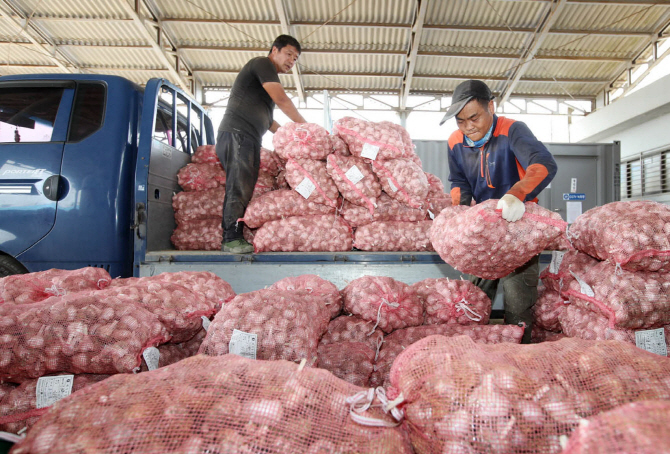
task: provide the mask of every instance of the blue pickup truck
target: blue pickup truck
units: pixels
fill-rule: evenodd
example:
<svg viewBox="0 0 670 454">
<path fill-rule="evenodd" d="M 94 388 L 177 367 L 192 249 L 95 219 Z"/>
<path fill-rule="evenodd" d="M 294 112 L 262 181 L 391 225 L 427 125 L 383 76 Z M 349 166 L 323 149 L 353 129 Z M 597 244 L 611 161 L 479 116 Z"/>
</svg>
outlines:
<svg viewBox="0 0 670 454">
<path fill-rule="evenodd" d="M 114 277 L 138 275 L 133 262 L 147 249 L 172 249 L 169 238 L 174 226 L 171 202 L 174 192 L 179 191 L 176 176 L 178 169 L 190 162 L 191 155 L 200 144 L 214 144 L 214 132 L 211 121 L 202 107 L 173 84 L 161 79 L 151 79 L 144 88 L 118 76 L 71 74 L 32 74 L 0 77 L 0 276 L 55 268 L 72 269 L 88 266 L 103 267 Z M 152 235 L 147 235 L 147 224 L 152 224 Z"/>
</svg>

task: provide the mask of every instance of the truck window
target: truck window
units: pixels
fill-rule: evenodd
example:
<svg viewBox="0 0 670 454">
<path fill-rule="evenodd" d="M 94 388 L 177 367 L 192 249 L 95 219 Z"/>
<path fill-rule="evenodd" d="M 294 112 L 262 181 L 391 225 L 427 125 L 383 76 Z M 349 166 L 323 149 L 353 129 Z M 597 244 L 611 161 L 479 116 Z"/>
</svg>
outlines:
<svg viewBox="0 0 670 454">
<path fill-rule="evenodd" d="M 9 87 L 0 89 L 0 142 L 4 143 L 33 142 L 47 142 L 51 141 L 55 119 L 64 89 L 57 87 Z"/>
<path fill-rule="evenodd" d="M 105 86 L 98 83 L 79 83 L 77 89 L 68 139 L 71 142 L 77 142 L 89 136 L 101 128 L 103 122 L 105 102 Z"/>
<path fill-rule="evenodd" d="M 172 116 L 170 107 L 159 103 L 157 110 L 154 133 L 153 138 L 170 146 L 174 146 L 177 150 L 187 152 L 187 138 L 185 120 L 181 115 L 178 118 L 177 127 L 178 133 L 175 139 L 175 145 L 172 144 L 173 135 L 172 126 Z"/>
</svg>

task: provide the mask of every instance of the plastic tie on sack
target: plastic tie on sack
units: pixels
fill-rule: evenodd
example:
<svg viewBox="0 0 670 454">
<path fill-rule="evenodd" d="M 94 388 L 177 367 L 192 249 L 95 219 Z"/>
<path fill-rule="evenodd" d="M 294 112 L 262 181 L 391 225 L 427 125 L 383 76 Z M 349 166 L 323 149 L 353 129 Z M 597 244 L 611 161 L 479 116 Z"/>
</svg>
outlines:
<svg viewBox="0 0 670 454">
<path fill-rule="evenodd" d="M 51 294 L 55 296 L 64 296 L 68 293 L 67 292 L 64 288 L 58 287 L 54 284 L 50 287 L 44 289 L 44 293 Z"/>
<path fill-rule="evenodd" d="M 382 298 L 382 299 L 379 306 L 377 316 L 377 320 L 369 335 L 373 334 L 379 323 L 381 318 L 381 310 L 383 305 L 385 304 L 389 306 L 389 307 L 396 308 L 400 306 L 400 304 L 396 302 L 389 302 L 386 298 Z"/>
<path fill-rule="evenodd" d="M 615 263 L 615 269 L 614 274 L 615 276 L 619 276 L 623 274 L 623 270 L 622 265 L 621 263 Z"/>
<path fill-rule="evenodd" d="M 304 144 L 308 142 L 311 135 L 308 129 L 303 127 L 297 127 L 294 132 L 293 135 L 293 140 L 302 144 Z M 297 132 L 303 132 L 306 134 L 300 134 Z"/>
<path fill-rule="evenodd" d="M 380 336 L 377 340 L 377 344 L 374 361 L 376 362 L 378 360 L 378 356 L 383 343 L 384 343 L 384 339 L 383 336 Z M 368 336 L 372 334 L 373 333 L 369 333 Z"/>
<path fill-rule="evenodd" d="M 348 398 L 344 401 L 350 405 L 350 416 L 352 420 L 362 425 L 374 427 L 397 427 L 401 422 L 404 416 L 403 412 L 396 408 L 397 404 L 391 405 L 394 401 L 390 403 L 383 388 L 377 387 L 361 391 Z M 385 413 L 389 413 L 397 422 L 392 422 L 361 415 L 366 411 L 372 407 L 378 407 L 380 406 Z M 376 396 L 382 405 L 371 405 Z M 401 399 L 401 394 L 396 400 Z"/>
<path fill-rule="evenodd" d="M 477 313 L 471 308 L 467 305 L 468 303 L 464 297 L 462 300 L 458 302 L 455 306 L 456 312 L 463 311 L 464 315 L 469 319 L 473 321 L 477 322 L 481 321 L 483 317 Z"/>
</svg>

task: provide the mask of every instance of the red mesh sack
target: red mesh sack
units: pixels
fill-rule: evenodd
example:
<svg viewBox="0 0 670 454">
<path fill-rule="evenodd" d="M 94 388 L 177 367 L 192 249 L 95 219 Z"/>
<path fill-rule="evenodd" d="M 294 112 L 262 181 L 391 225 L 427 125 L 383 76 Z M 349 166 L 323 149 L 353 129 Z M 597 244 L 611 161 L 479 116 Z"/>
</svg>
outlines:
<svg viewBox="0 0 670 454">
<path fill-rule="evenodd" d="M 670 271 L 670 206 L 647 200 L 614 202 L 588 210 L 577 218 L 570 228 L 568 233 L 574 247 L 601 260 L 608 260 L 630 271 Z"/>
<path fill-rule="evenodd" d="M 544 269 L 540 274 L 540 278 L 546 287 L 552 290 L 559 292 L 569 287 L 569 285 L 574 279 L 573 273 L 580 275 L 587 271 L 591 267 L 599 263 L 598 260 L 578 250 L 572 250 L 565 253 L 559 252 L 552 253 L 552 260 L 549 266 Z"/>
<path fill-rule="evenodd" d="M 235 330 L 257 335 L 256 350 L 249 354 L 257 359 L 298 361 L 305 359 L 312 365 L 316 360 L 318 341 L 326 330 L 330 316 L 328 309 L 319 302 L 319 295 L 312 295 L 304 291 L 284 291 L 273 289 L 265 289 L 238 295 L 218 312 L 208 329 L 208 333 L 198 352 L 212 356 L 228 355 L 230 342 Z"/>
<path fill-rule="evenodd" d="M 541 285 L 538 289 L 538 297 L 535 304 L 532 309 L 533 313 L 533 326 L 537 326 L 549 331 L 560 332 L 561 328 L 559 320 L 559 316 L 564 310 L 569 301 L 562 297 L 559 292 Z"/>
<path fill-rule="evenodd" d="M 177 175 L 178 183 L 185 191 L 200 191 L 208 189 L 212 189 L 221 186 L 225 186 L 226 176 L 221 164 L 214 164 L 202 163 L 204 164 L 189 163 L 178 171 Z"/>
<path fill-rule="evenodd" d="M 493 345 L 478 344 L 463 336 L 455 337 L 431 336 L 412 345 L 397 357 L 392 367 L 390 397 L 404 409 L 405 422 L 416 453 L 439 452 L 497 453 L 561 453 L 559 437 L 571 434 L 581 420 L 630 402 L 652 399 L 669 399 L 670 383 L 667 379 L 670 368 L 670 360 L 621 342 L 605 341 L 587 341 L 569 338 L 532 345 L 497 344 Z"/>
<path fill-rule="evenodd" d="M 192 163 L 201 164 L 219 164 L 220 166 L 220 161 L 216 153 L 216 149 L 215 145 L 201 145 L 197 147 L 197 148 L 191 159 Z"/>
<path fill-rule="evenodd" d="M 185 191 L 177 193 L 173 197 L 172 205 L 175 212 L 175 221 L 179 224 L 191 221 L 204 219 L 219 218 L 219 223 L 222 216 L 223 204 L 225 196 L 225 187 L 221 186 L 213 189 L 189 192 Z"/>
<path fill-rule="evenodd" d="M 370 276 L 364 276 L 350 282 L 342 291 L 345 310 L 366 320 L 375 322 L 374 328 L 378 327 L 386 333 L 409 326 L 417 326 L 423 324 L 423 308 L 417 295 L 409 286 L 390 277 Z"/>
<path fill-rule="evenodd" d="M 257 228 L 270 221 L 296 216 L 300 216 L 324 214 L 335 214 L 335 208 L 312 201 L 307 200 L 295 191 L 284 189 L 269 192 L 251 201 L 246 210 L 243 220 L 246 225 L 251 228 Z"/>
<path fill-rule="evenodd" d="M 268 289 L 276 289 L 286 291 L 304 291 L 318 297 L 318 301 L 326 307 L 330 314 L 331 319 L 336 317 L 342 312 L 343 304 L 342 297 L 337 287 L 333 283 L 314 274 L 306 274 L 297 276 L 284 278 L 271 285 Z"/>
<path fill-rule="evenodd" d="M 471 282 L 463 280 L 454 280 L 447 278 L 434 279 L 430 278 L 415 283 L 411 285 L 412 290 L 417 294 L 424 308 L 424 324 L 428 325 L 435 324 L 456 323 L 465 325 L 474 324 L 484 325 L 488 323 L 492 307 L 491 301 L 485 293 Z"/>
<path fill-rule="evenodd" d="M 545 250 L 550 251 L 570 251 L 575 250 L 570 241 L 567 235 L 567 231 L 560 234 L 561 235 L 554 240 L 550 242 L 545 246 Z"/>
<path fill-rule="evenodd" d="M 570 303 L 579 305 L 604 316 L 608 319 L 610 328 L 624 328 L 633 329 L 659 327 L 670 323 L 670 273 L 663 273 L 639 271 L 635 272 L 618 269 L 608 262 L 600 262 L 580 275 L 575 272 L 575 279 L 569 285 L 568 289 L 563 291 L 563 296 L 569 297 Z"/>
<path fill-rule="evenodd" d="M 330 134 L 329 138 L 331 145 L 331 152 L 338 155 L 345 156 L 350 156 L 351 154 L 346 143 L 343 139 L 336 135 Z"/>
<path fill-rule="evenodd" d="M 582 421 L 570 437 L 562 454 L 624 454 L 628 453 L 643 454 L 655 454 L 666 451 L 670 443 L 670 435 L 667 430 L 667 422 L 670 418 L 670 402 L 649 400 L 627 404 Z"/>
<path fill-rule="evenodd" d="M 159 354 L 158 368 L 168 366 L 184 359 L 198 354 L 201 345 L 206 336 L 207 332 L 203 327 L 193 338 L 181 343 L 170 343 L 162 344 L 157 347 Z M 149 370 L 144 357 L 143 356 L 140 371 L 145 372 Z"/>
<path fill-rule="evenodd" d="M 367 394 L 366 390 L 341 380 L 324 370 L 308 368 L 284 361 L 270 362 L 249 360 L 235 355 L 212 357 L 199 355 L 149 373 L 114 376 L 57 402 L 38 422 L 23 441 L 14 447 L 14 454 L 72 454 L 74 446 L 81 446 L 88 453 L 207 453 L 226 454 L 271 452 L 280 454 L 299 453 L 311 454 L 364 452 L 374 454 L 410 454 L 412 449 L 402 428 L 361 426 L 350 418 L 352 397 L 359 399 L 360 393 Z M 392 419 L 381 411 L 382 402 L 375 398 L 365 412 L 359 406 L 357 414 L 392 424 Z"/>
<path fill-rule="evenodd" d="M 221 218 L 210 218 L 191 221 L 185 221 L 177 225 L 171 236 L 171 241 L 177 250 L 220 250 L 223 237 L 223 230 L 221 224 Z"/>
<path fill-rule="evenodd" d="M 260 152 L 260 171 L 271 175 L 275 177 L 279 174 L 280 171 L 284 169 L 284 163 L 274 151 L 261 147 Z"/>
<path fill-rule="evenodd" d="M 133 283 L 121 286 L 117 286 L 103 290 L 104 297 L 113 296 L 129 303 L 137 304 L 156 315 L 171 336 L 170 343 L 181 343 L 193 337 L 202 327 L 202 317 L 210 317 L 221 307 L 221 303 L 216 299 L 208 299 L 198 293 L 194 292 L 179 284 L 149 277 L 136 279 Z"/>
<path fill-rule="evenodd" d="M 0 303 L 28 304 L 41 301 L 54 296 L 61 296 L 77 292 L 103 289 L 110 285 L 112 279 L 108 272 L 101 268 L 89 267 L 71 270 L 52 269 L 45 271 L 14 275 L 0 278 Z"/>
<path fill-rule="evenodd" d="M 276 185 L 277 189 L 288 189 L 290 188 L 286 180 L 286 173 L 285 169 L 280 171 L 276 178 Z"/>
<path fill-rule="evenodd" d="M 429 218 L 434 220 L 444 209 L 452 207 L 452 201 L 450 195 L 445 195 L 441 196 L 429 196 L 426 200 L 424 205 L 429 212 L 428 214 Z"/>
<path fill-rule="evenodd" d="M 333 124 L 333 132 L 345 141 L 352 155 L 367 157 L 371 159 L 391 159 L 405 157 L 409 157 L 414 153 L 412 144 L 408 134 L 403 128 L 390 122 L 371 122 L 351 117 L 344 117 Z"/>
<path fill-rule="evenodd" d="M 286 179 L 291 188 L 297 191 L 301 190 L 305 194 L 309 194 L 306 200 L 334 207 L 337 207 L 337 199 L 339 195 L 339 190 L 328 173 L 325 162 L 321 161 L 304 159 L 289 159 L 286 165 Z"/>
<path fill-rule="evenodd" d="M 246 241 L 251 244 L 253 244 L 253 242 L 255 235 L 255 230 L 253 230 L 249 228 L 245 225 L 243 228 L 243 236 Z"/>
<path fill-rule="evenodd" d="M 407 205 L 416 208 L 422 207 L 428 194 L 429 188 L 428 182 L 425 174 L 421 167 L 408 159 L 391 159 L 382 161 L 372 161 L 372 169 L 378 177 L 383 190 L 392 197 Z"/>
<path fill-rule="evenodd" d="M 338 188 L 343 198 L 357 205 L 366 206 L 372 215 L 376 206 L 376 201 L 381 193 L 381 186 L 377 177 L 372 170 L 370 165 L 363 158 L 339 156 L 332 154 L 327 158 L 327 170 L 329 174 Z"/>
<path fill-rule="evenodd" d="M 314 215 L 312 216 L 298 216 L 267 222 L 256 231 L 254 239 L 255 252 L 305 252 L 324 251 L 328 252 L 341 251 L 351 251 L 353 242 L 351 228 L 340 216 L 330 215 Z"/>
<path fill-rule="evenodd" d="M 565 333 L 559 332 L 555 332 L 546 330 L 535 325 L 534 324 L 531 330 L 531 334 L 530 343 L 534 343 L 549 342 L 556 341 L 561 339 L 567 337 Z"/>
<path fill-rule="evenodd" d="M 287 123 L 279 128 L 275 133 L 273 137 L 273 145 L 278 156 L 286 161 L 292 158 L 297 159 L 303 159 L 324 160 L 327 155 L 331 153 L 331 144 L 328 131 L 319 125 L 312 123 Z"/>
<path fill-rule="evenodd" d="M 432 225 L 431 221 L 422 220 L 415 222 L 389 221 L 377 221 L 358 227 L 354 234 L 354 247 L 360 250 L 367 251 L 433 251 L 429 236 Z"/>
<path fill-rule="evenodd" d="M 390 383 L 390 373 L 393 363 L 398 355 L 412 344 L 426 337 L 434 335 L 451 336 L 467 336 L 476 342 L 485 344 L 506 342 L 520 344 L 525 328 L 514 325 L 474 325 L 440 324 L 405 328 L 397 330 L 386 336 L 377 356 L 374 371 L 370 379 L 370 385 L 388 387 Z"/>
<path fill-rule="evenodd" d="M 40 416 L 48 411 L 48 407 L 37 409 L 37 385 L 38 379 L 30 379 L 13 388 L 6 396 L 5 398 L 0 400 L 0 431 L 12 433 L 17 433 L 31 427 L 39 420 Z M 71 392 L 73 393 L 85 387 L 106 379 L 110 375 L 83 374 L 73 376 Z"/>
<path fill-rule="evenodd" d="M 140 365 L 140 354 L 148 347 L 167 342 L 170 338 L 165 328 L 155 315 L 135 304 L 129 304 L 116 297 L 104 296 L 105 290 L 91 292 L 80 292 L 27 305 L 1 304 L 0 309 L 0 379 L 15 382 L 56 372 L 107 374 L 131 372 Z"/>
<path fill-rule="evenodd" d="M 276 189 L 276 181 L 275 177 L 268 173 L 260 171 L 258 175 L 257 181 L 254 187 L 254 190 L 252 194 L 252 199 L 259 197 L 267 193 Z"/>
<path fill-rule="evenodd" d="M 448 214 L 446 220 L 440 220 L 444 212 L 437 217 L 431 230 L 431 241 L 435 249 L 444 261 L 459 271 L 487 279 L 497 279 L 505 276 L 526 263 L 534 256 L 540 253 L 548 243 L 560 235 L 567 225 L 558 214 L 545 209 L 532 202 L 525 203 L 526 210 L 521 220 L 512 223 L 502 219 L 501 210 L 495 210 L 499 200 L 490 199 L 456 215 Z"/>
<path fill-rule="evenodd" d="M 378 328 L 374 328 L 374 322 L 352 315 L 342 315 L 330 321 L 326 332 L 321 339 L 320 345 L 326 345 L 334 343 L 364 343 L 375 351 L 381 346 L 381 342 L 385 334 Z"/>
<path fill-rule="evenodd" d="M 421 221 L 426 218 L 426 208 L 412 208 L 392 198 L 386 193 L 382 192 L 376 202 L 377 205 L 372 214 L 367 207 L 354 204 L 345 199 L 341 212 L 342 217 L 353 227 L 357 227 L 369 224 L 375 221 L 399 221 L 412 222 Z"/>
<path fill-rule="evenodd" d="M 438 197 L 449 196 L 449 194 L 445 194 L 444 186 L 440 178 L 433 174 L 432 173 L 424 172 L 429 186 L 428 194 L 427 197 Z"/>
<path fill-rule="evenodd" d="M 316 367 L 330 371 L 334 375 L 339 378 L 355 385 L 363 387 L 368 387 L 369 378 L 373 371 L 375 356 L 375 350 L 365 343 L 357 342 L 338 342 L 340 343 L 323 344 L 319 344 L 318 351 L 318 359 Z"/>
<path fill-rule="evenodd" d="M 559 317 L 563 333 L 570 337 L 576 337 L 588 340 L 616 340 L 636 344 L 636 330 L 623 328 L 609 328 L 608 319 L 585 308 L 573 305 L 568 305 Z M 663 326 L 666 348 L 670 340 L 670 325 Z"/>
</svg>

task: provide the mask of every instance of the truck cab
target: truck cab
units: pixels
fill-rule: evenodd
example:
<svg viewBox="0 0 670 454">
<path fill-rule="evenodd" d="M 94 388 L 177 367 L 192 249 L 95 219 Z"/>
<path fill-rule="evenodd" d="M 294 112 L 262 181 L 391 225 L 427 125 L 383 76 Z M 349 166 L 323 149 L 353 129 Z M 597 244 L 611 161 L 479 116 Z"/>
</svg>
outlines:
<svg viewBox="0 0 670 454">
<path fill-rule="evenodd" d="M 138 251 L 147 249 L 146 227 L 152 218 L 163 220 L 156 229 L 170 231 L 174 228 L 171 204 L 172 194 L 179 190 L 176 181 L 176 171 L 187 163 L 198 145 L 214 143 L 213 127 L 203 108 L 178 88 L 164 79 L 151 79 L 144 88 L 118 76 L 70 74 L 33 74 L 0 77 L 0 276 L 55 268 L 70 269 L 92 266 L 106 268 L 113 277 L 134 275 L 133 262 Z M 169 239 L 169 234 L 156 237 Z"/>
</svg>

